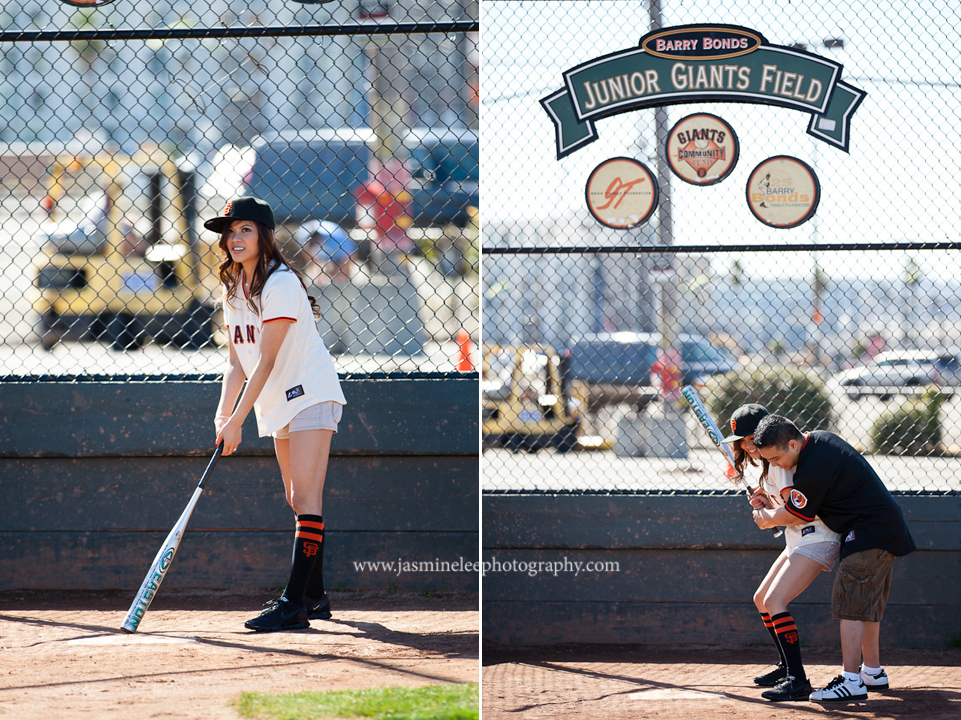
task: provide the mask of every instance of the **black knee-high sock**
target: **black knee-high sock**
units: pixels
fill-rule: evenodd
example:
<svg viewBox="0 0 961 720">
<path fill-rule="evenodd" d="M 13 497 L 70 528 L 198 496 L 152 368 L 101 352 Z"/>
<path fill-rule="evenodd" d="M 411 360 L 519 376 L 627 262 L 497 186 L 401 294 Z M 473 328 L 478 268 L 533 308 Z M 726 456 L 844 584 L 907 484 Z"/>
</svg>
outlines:
<svg viewBox="0 0 961 720">
<path fill-rule="evenodd" d="M 787 666 L 787 662 L 776 634 L 773 623 L 768 613 L 762 611 L 761 616 L 762 620 L 770 635 L 773 641 L 779 657 L 779 665 L 786 668 Z"/>
<path fill-rule="evenodd" d="M 290 576 L 283 594 L 288 600 L 303 606 L 307 585 L 321 551 L 323 536 L 319 531 L 323 528 L 322 520 L 319 516 L 302 514 L 297 516 L 296 531 L 293 548 Z"/>
<path fill-rule="evenodd" d="M 319 528 L 314 527 L 313 532 L 320 536 L 320 547 L 313 570 L 308 581 L 305 596 L 311 600 L 318 601 L 325 595 L 325 588 L 323 574 L 323 559 L 325 540 L 325 531 L 322 517 L 318 516 L 312 516 L 320 526 Z"/>
<path fill-rule="evenodd" d="M 806 676 L 801 659 L 801 645 L 795 622 L 789 612 L 785 612 L 770 617 L 780 646 L 787 663 L 788 673 L 799 680 L 805 680 Z"/>
</svg>

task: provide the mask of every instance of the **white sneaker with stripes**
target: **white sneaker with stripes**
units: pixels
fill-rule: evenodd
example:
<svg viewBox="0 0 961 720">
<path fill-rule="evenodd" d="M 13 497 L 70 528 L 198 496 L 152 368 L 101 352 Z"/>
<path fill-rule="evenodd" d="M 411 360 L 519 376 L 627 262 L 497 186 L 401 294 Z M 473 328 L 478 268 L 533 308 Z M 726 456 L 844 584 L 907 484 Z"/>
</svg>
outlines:
<svg viewBox="0 0 961 720">
<path fill-rule="evenodd" d="M 865 673 L 862 665 L 860 672 L 861 679 L 868 691 L 884 691 L 889 689 L 889 681 L 888 677 L 883 669 L 876 675 Z"/>
<path fill-rule="evenodd" d="M 855 702 L 867 700 L 867 689 L 861 677 L 856 682 L 847 680 L 840 674 L 825 687 L 812 693 L 809 698 L 810 702 L 827 703 L 840 703 Z"/>
</svg>

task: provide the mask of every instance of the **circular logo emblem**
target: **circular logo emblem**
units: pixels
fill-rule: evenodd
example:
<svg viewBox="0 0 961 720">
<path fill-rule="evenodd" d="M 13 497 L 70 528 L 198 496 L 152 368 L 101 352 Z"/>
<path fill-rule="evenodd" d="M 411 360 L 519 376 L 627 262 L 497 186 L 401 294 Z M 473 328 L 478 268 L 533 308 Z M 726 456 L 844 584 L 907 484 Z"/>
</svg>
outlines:
<svg viewBox="0 0 961 720">
<path fill-rule="evenodd" d="M 796 489 L 792 489 L 790 496 L 793 504 L 797 509 L 802 509 L 806 506 L 807 502 L 805 495 Z"/>
<path fill-rule="evenodd" d="M 774 156 L 760 163 L 752 172 L 747 182 L 746 193 L 748 205 L 751 211 L 760 222 L 775 228 L 792 228 L 804 223 L 814 215 L 820 198 L 820 188 L 818 180 L 812 168 L 800 160 L 786 156 Z"/>
<path fill-rule="evenodd" d="M 599 223 L 615 229 L 628 229 L 646 222 L 652 214 L 657 203 L 658 189 L 655 177 L 643 163 L 627 157 L 617 157 L 605 161 L 594 169 L 588 179 L 586 187 L 586 198 L 589 211 Z"/>
<path fill-rule="evenodd" d="M 162 557 L 160 566 L 161 572 L 166 572 L 171 562 L 175 552 L 173 548 L 169 548 L 166 552 Z"/>
<path fill-rule="evenodd" d="M 733 171 L 739 156 L 739 146 L 737 137 L 731 126 L 720 118 L 710 114 L 702 113 L 686 116 L 671 129 L 665 149 L 666 159 L 671 169 L 681 180 L 694 185 L 710 185 L 720 182 Z"/>
</svg>

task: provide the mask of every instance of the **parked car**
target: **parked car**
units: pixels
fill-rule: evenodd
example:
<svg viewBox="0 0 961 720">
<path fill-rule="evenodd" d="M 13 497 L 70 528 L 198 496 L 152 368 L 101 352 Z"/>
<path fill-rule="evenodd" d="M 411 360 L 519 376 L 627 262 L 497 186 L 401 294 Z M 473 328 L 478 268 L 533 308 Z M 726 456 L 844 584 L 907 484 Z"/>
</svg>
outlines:
<svg viewBox="0 0 961 720">
<path fill-rule="evenodd" d="M 883 351 L 875 356 L 870 364 L 850 369 L 839 374 L 838 379 L 841 386 L 849 389 L 848 394 L 852 399 L 859 398 L 865 389 L 889 389 L 901 387 L 916 387 L 930 384 L 945 385 L 961 385 L 961 359 L 957 353 L 929 350 Z M 891 394 L 890 392 L 881 392 L 882 398 Z"/>
<path fill-rule="evenodd" d="M 661 335 L 657 333 L 616 332 L 612 333 L 590 334 L 575 338 L 565 354 L 565 389 L 591 413 L 606 405 L 627 404 L 637 411 L 641 409 L 657 396 L 651 385 L 651 369 L 657 359 Z M 729 372 L 736 367 L 736 362 L 728 351 L 712 344 L 703 335 L 681 334 L 676 338 L 681 348 L 683 384 L 695 384 L 712 375 Z"/>
<path fill-rule="evenodd" d="M 424 227 L 454 225 L 465 227 L 470 220 L 470 208 L 479 208 L 479 148 L 477 131 L 465 129 L 452 129 L 444 131 L 436 131 L 428 129 L 412 129 L 405 138 L 404 144 L 410 155 L 409 163 L 412 177 L 410 185 L 414 207 L 412 214 L 415 226 Z"/>
<path fill-rule="evenodd" d="M 370 128 L 327 128 L 314 130 L 274 132 L 255 138 L 249 147 L 224 145 L 213 159 L 211 173 L 201 191 L 205 196 L 225 201 L 241 195 L 253 195 L 270 202 L 279 221 L 300 224 L 310 219 L 331 221 L 347 228 L 355 225 L 356 193 L 368 176 L 368 168 L 377 148 L 377 136 Z M 478 208 L 479 154 L 477 132 L 472 130 L 411 129 L 403 136 L 403 153 L 410 169 L 411 221 L 417 227 L 466 226 L 470 220 L 470 207 Z"/>
<path fill-rule="evenodd" d="M 376 139 L 372 129 L 315 129 L 298 132 L 287 131 L 271 133 L 257 138 L 251 144 L 252 152 L 247 155 L 250 165 L 242 170 L 243 187 L 235 190 L 236 195 L 253 195 L 270 203 L 278 219 L 301 223 L 309 219 L 329 220 L 339 224 L 353 224 L 355 215 L 355 190 L 366 178 L 369 161 L 373 155 Z M 228 146 L 221 150 L 225 155 L 236 151 Z"/>
</svg>

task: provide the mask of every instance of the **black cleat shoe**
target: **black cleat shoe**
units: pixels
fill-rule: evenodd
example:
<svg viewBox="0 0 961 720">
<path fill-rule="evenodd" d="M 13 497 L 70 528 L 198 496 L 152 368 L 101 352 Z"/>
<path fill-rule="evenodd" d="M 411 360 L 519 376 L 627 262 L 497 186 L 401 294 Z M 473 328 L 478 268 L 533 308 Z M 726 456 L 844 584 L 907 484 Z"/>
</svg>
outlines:
<svg viewBox="0 0 961 720">
<path fill-rule="evenodd" d="M 758 676 L 754 678 L 755 685 L 763 687 L 774 687 L 787 676 L 787 671 L 786 667 L 782 665 L 778 665 L 775 669 L 763 675 Z"/>
<path fill-rule="evenodd" d="M 286 598 L 282 597 L 278 600 L 270 601 L 259 616 L 245 622 L 245 627 L 258 632 L 271 632 L 304 629 L 309 627 L 307 609 L 294 603 Z"/>
<path fill-rule="evenodd" d="M 783 680 L 770 690 L 763 692 L 761 697 L 774 702 L 807 700 L 812 692 L 812 688 L 810 682 L 806 679 L 800 680 L 796 679 L 792 676 L 788 675 Z"/>
<path fill-rule="evenodd" d="M 332 619 L 330 600 L 325 592 L 319 600 L 314 600 L 305 596 L 305 604 L 308 609 L 308 618 L 312 620 L 327 619 Z"/>
</svg>

